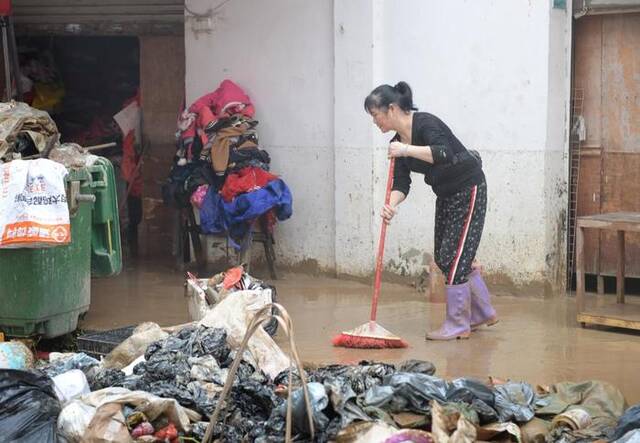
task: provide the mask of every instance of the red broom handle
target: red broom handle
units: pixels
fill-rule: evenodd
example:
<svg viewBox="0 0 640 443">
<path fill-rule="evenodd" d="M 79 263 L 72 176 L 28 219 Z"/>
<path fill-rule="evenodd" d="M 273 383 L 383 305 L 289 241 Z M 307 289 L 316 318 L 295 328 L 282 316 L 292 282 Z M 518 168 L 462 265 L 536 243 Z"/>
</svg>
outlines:
<svg viewBox="0 0 640 443">
<path fill-rule="evenodd" d="M 384 252 L 387 223 L 383 220 L 381 228 L 376 264 L 373 299 L 371 308 L 370 321 L 375 322 L 377 314 L 377 308 L 381 285 L 381 280 L 383 265 L 383 258 Z M 385 201 L 385 205 L 389 204 L 393 181 L 395 158 L 392 157 L 390 160 L 388 176 L 386 188 Z"/>
</svg>

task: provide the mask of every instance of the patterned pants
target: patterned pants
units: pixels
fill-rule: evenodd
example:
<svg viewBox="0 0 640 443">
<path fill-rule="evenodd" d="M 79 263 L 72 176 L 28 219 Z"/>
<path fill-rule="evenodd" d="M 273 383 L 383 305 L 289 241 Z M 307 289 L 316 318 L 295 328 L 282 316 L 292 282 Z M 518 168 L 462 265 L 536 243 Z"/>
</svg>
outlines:
<svg viewBox="0 0 640 443">
<path fill-rule="evenodd" d="M 447 285 L 455 285 L 465 283 L 472 270 L 471 266 L 481 239 L 486 212 L 487 194 L 486 182 L 466 189 L 445 198 L 438 197 L 436 203 L 435 234 L 435 262 L 444 274 Z"/>
</svg>

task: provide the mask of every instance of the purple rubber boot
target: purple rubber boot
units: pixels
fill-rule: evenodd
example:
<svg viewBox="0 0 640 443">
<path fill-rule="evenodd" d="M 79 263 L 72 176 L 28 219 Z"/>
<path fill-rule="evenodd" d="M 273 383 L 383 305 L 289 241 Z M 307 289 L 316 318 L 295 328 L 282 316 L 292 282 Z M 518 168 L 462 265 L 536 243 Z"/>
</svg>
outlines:
<svg viewBox="0 0 640 443">
<path fill-rule="evenodd" d="M 491 326 L 498 322 L 497 314 L 490 301 L 490 293 L 485 283 L 482 278 L 480 270 L 474 269 L 467 279 L 470 287 L 471 297 L 471 318 L 470 322 L 472 330 L 484 325 Z"/>
<path fill-rule="evenodd" d="M 468 338 L 470 334 L 470 288 L 468 283 L 457 285 L 446 285 L 446 292 L 447 301 L 445 322 L 439 330 L 428 333 L 425 339 L 432 340 L 451 340 L 461 338 L 461 339 Z"/>
</svg>

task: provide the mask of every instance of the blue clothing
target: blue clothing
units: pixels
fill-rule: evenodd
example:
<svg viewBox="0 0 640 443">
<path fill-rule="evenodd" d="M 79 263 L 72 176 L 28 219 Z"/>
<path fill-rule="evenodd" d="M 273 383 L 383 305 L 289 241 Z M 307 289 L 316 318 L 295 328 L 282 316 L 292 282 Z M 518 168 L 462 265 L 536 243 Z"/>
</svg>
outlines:
<svg viewBox="0 0 640 443">
<path fill-rule="evenodd" d="M 206 195 L 200 210 L 200 223 L 201 231 L 206 234 L 216 234 L 228 232 L 232 240 L 238 241 L 242 240 L 249 230 L 252 221 L 273 208 L 278 219 L 283 220 L 290 218 L 292 214 L 292 195 L 285 182 L 280 179 L 275 179 L 262 188 L 248 193 L 238 195 L 230 202 L 225 202 L 217 191 L 210 187 Z"/>
</svg>

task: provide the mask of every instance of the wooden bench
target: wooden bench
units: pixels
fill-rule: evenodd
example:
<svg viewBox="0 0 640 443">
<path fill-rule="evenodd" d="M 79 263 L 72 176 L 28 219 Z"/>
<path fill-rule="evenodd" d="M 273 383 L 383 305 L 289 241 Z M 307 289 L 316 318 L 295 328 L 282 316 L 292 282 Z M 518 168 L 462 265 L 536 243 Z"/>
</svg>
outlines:
<svg viewBox="0 0 640 443">
<path fill-rule="evenodd" d="M 577 217 L 576 248 L 576 276 L 577 320 L 584 327 L 588 324 L 594 324 L 640 330 L 640 304 L 625 304 L 625 232 L 640 232 L 640 213 L 630 212 L 618 212 Z M 617 303 L 594 307 L 585 308 L 584 229 L 595 229 L 617 231 L 617 260 L 616 287 Z M 602 278 L 598 271 L 598 292 L 601 296 L 604 292 Z"/>
</svg>

